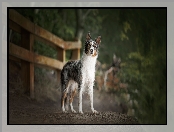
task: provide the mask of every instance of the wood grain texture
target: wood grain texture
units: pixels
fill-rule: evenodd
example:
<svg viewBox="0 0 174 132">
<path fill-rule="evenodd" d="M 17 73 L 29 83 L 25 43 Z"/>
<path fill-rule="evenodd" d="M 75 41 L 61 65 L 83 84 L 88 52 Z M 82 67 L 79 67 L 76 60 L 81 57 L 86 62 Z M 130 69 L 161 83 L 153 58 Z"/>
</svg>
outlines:
<svg viewBox="0 0 174 132">
<path fill-rule="evenodd" d="M 54 69 L 61 70 L 63 67 L 63 63 L 61 61 L 54 59 L 44 56 L 36 54 L 25 49 L 12 43 L 10 43 L 9 54 L 14 56 L 23 60 L 37 64 L 42 65 L 46 67 L 49 67 Z"/>
</svg>

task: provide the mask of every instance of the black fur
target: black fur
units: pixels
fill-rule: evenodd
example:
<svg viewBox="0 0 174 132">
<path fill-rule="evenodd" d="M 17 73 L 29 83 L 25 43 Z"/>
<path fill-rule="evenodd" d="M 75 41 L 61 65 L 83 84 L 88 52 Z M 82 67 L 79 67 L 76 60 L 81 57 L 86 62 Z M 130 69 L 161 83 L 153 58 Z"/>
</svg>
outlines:
<svg viewBox="0 0 174 132">
<path fill-rule="evenodd" d="M 74 61 L 70 61 L 66 63 L 61 72 L 61 78 L 62 92 L 66 89 L 68 84 L 69 80 L 73 80 L 78 83 L 78 88 L 79 90 L 81 85 L 82 79 L 82 74 L 81 67 L 82 69 L 82 64 L 80 60 L 76 60 Z"/>
</svg>

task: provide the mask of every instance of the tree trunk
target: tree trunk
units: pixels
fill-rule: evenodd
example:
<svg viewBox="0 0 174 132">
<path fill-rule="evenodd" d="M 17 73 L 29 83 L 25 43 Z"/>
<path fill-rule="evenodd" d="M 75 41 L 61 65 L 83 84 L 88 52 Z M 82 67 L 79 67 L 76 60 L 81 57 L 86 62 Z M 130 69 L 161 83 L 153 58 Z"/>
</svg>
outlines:
<svg viewBox="0 0 174 132">
<path fill-rule="evenodd" d="M 84 29 L 84 20 L 83 16 L 82 9 L 77 9 L 75 10 L 76 16 L 76 20 L 77 24 L 76 22 L 76 28 L 75 39 L 77 40 L 81 40 L 83 35 Z"/>
</svg>

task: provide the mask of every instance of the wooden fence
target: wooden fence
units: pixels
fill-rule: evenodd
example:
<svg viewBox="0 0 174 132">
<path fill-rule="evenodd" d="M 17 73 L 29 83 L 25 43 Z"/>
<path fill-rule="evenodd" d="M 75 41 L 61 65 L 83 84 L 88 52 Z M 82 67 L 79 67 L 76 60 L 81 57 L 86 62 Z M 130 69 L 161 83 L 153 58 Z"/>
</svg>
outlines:
<svg viewBox="0 0 174 132">
<path fill-rule="evenodd" d="M 66 50 L 72 50 L 72 58 L 70 59 L 79 59 L 80 57 L 80 53 L 81 43 L 80 41 L 76 42 L 65 41 L 55 35 L 44 29 L 33 23 L 24 17 L 14 10 L 13 9 L 9 9 L 9 15 L 8 17 L 9 21 L 8 25 L 10 29 L 20 34 L 21 34 L 21 46 L 18 46 L 12 43 L 8 40 L 9 42 L 9 59 L 18 60 L 21 62 L 22 77 L 23 85 L 26 90 L 30 92 L 30 97 L 34 99 L 34 67 L 35 65 L 39 65 L 46 68 L 50 68 L 57 71 L 57 78 L 59 82 L 60 80 L 60 72 L 63 67 L 65 60 Z M 57 49 L 57 59 L 53 59 L 48 57 L 36 54 L 32 51 L 35 39 L 36 40 L 37 40 L 45 43 Z"/>
</svg>

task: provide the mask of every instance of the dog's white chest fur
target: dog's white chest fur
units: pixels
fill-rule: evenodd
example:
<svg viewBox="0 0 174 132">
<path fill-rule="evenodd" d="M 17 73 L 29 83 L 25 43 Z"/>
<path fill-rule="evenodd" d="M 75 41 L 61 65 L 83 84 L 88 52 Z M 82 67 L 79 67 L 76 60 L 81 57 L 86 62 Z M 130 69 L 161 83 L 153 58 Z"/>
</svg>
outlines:
<svg viewBox="0 0 174 132">
<path fill-rule="evenodd" d="M 88 56 L 85 54 L 83 54 L 82 59 L 82 64 L 83 66 L 81 70 L 82 70 L 82 82 L 84 87 L 82 89 L 83 92 L 92 87 L 88 87 L 90 86 L 93 86 L 94 81 L 95 77 L 95 68 L 96 60 L 97 56 L 94 57 Z"/>
</svg>

